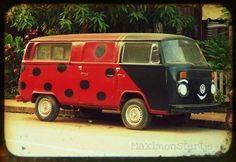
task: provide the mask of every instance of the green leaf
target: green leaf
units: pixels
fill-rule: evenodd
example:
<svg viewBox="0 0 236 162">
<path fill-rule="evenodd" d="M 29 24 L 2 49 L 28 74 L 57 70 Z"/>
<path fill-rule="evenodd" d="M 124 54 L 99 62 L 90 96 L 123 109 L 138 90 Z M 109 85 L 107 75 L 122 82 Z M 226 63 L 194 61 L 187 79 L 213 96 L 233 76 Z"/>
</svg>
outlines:
<svg viewBox="0 0 236 162">
<path fill-rule="evenodd" d="M 6 44 L 10 44 L 14 46 L 14 43 L 12 35 L 7 33 L 4 33 L 4 43 Z"/>
</svg>

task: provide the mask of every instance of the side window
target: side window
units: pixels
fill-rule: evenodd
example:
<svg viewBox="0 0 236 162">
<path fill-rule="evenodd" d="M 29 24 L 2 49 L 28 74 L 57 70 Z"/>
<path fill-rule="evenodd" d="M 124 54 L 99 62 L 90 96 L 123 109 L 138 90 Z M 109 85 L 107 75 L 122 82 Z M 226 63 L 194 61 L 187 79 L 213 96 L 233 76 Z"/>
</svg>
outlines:
<svg viewBox="0 0 236 162">
<path fill-rule="evenodd" d="M 57 44 L 47 44 L 43 43 L 38 45 L 37 46 L 34 53 L 33 60 L 53 60 L 57 61 L 64 60 L 69 60 L 70 56 L 71 44 L 61 44 L 63 43 Z"/>
<path fill-rule="evenodd" d="M 41 44 L 37 46 L 35 52 L 33 59 L 38 60 L 50 60 L 51 58 L 51 45 L 45 44 L 43 45 Z"/>
<path fill-rule="evenodd" d="M 160 62 L 160 53 L 158 43 L 153 43 L 152 46 L 151 54 L 151 58 L 150 62 L 154 64 L 159 64 Z"/>
<path fill-rule="evenodd" d="M 52 60 L 63 60 L 64 56 L 64 48 L 59 46 L 54 46 L 52 51 L 54 52 L 52 52 L 53 54 Z"/>
<path fill-rule="evenodd" d="M 150 43 L 126 43 L 123 51 L 123 55 L 122 62 L 125 63 L 149 63 L 151 51 L 152 44 Z"/>
</svg>

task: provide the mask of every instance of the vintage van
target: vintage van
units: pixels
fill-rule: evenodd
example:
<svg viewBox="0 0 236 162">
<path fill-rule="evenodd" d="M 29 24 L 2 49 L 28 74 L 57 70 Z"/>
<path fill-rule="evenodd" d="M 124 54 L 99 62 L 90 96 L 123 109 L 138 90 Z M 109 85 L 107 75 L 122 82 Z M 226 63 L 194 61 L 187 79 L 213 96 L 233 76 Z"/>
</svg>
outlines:
<svg viewBox="0 0 236 162">
<path fill-rule="evenodd" d="M 213 80 L 214 76 L 200 49 L 194 40 L 184 36 L 168 34 L 146 33 L 113 33 L 108 34 L 78 34 L 47 36 L 33 39 L 28 43 L 24 55 L 21 67 L 21 72 L 19 80 L 19 91 L 20 95 L 16 96 L 16 100 L 25 102 L 30 101 L 35 103 L 35 113 L 40 120 L 45 121 L 54 121 L 58 115 L 60 108 L 78 108 L 81 110 L 93 110 L 95 111 L 105 109 L 116 110 L 120 110 L 123 122 L 126 127 L 132 129 L 145 129 L 150 123 L 153 115 L 159 115 L 169 117 L 172 121 L 177 123 L 189 118 L 191 113 L 198 113 L 214 111 L 218 106 L 214 101 L 214 93 L 217 91 Z"/>
</svg>

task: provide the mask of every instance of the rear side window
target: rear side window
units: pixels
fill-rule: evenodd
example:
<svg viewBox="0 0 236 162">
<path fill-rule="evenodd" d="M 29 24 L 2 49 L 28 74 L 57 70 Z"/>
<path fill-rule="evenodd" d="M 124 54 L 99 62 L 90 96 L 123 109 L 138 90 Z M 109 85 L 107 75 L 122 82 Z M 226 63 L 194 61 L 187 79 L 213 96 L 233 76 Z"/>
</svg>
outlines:
<svg viewBox="0 0 236 162">
<path fill-rule="evenodd" d="M 70 56 L 71 46 L 71 44 L 66 44 L 62 43 L 58 44 L 54 43 L 56 44 L 47 43 L 49 44 L 44 43 L 42 44 L 38 44 L 36 48 L 34 53 L 33 60 L 53 60 L 58 61 L 69 60 Z"/>
<path fill-rule="evenodd" d="M 160 63 L 159 48 L 159 47 L 158 43 L 151 43 L 146 42 L 142 43 L 126 43 L 124 47 L 122 61 L 124 63 L 143 63 L 158 64 Z"/>
<path fill-rule="evenodd" d="M 30 57 L 31 52 L 33 45 L 33 43 L 29 43 L 25 52 L 24 59 L 29 59 Z"/>
</svg>

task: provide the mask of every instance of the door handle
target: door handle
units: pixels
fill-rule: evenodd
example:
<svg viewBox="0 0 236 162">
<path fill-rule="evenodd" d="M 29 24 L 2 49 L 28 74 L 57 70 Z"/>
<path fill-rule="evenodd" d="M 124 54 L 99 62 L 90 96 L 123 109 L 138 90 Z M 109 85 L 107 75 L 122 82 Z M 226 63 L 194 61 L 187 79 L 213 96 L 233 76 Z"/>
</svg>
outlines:
<svg viewBox="0 0 236 162">
<path fill-rule="evenodd" d="M 116 68 L 117 73 L 120 69 L 120 67 L 116 67 Z"/>
<path fill-rule="evenodd" d="M 82 70 L 82 66 L 80 64 L 78 67 L 79 70 Z"/>
<path fill-rule="evenodd" d="M 124 78 L 126 76 L 123 74 L 117 74 L 118 77 L 120 77 Z"/>
<path fill-rule="evenodd" d="M 83 76 L 88 76 L 88 73 L 84 72 L 79 73 Z"/>
</svg>

